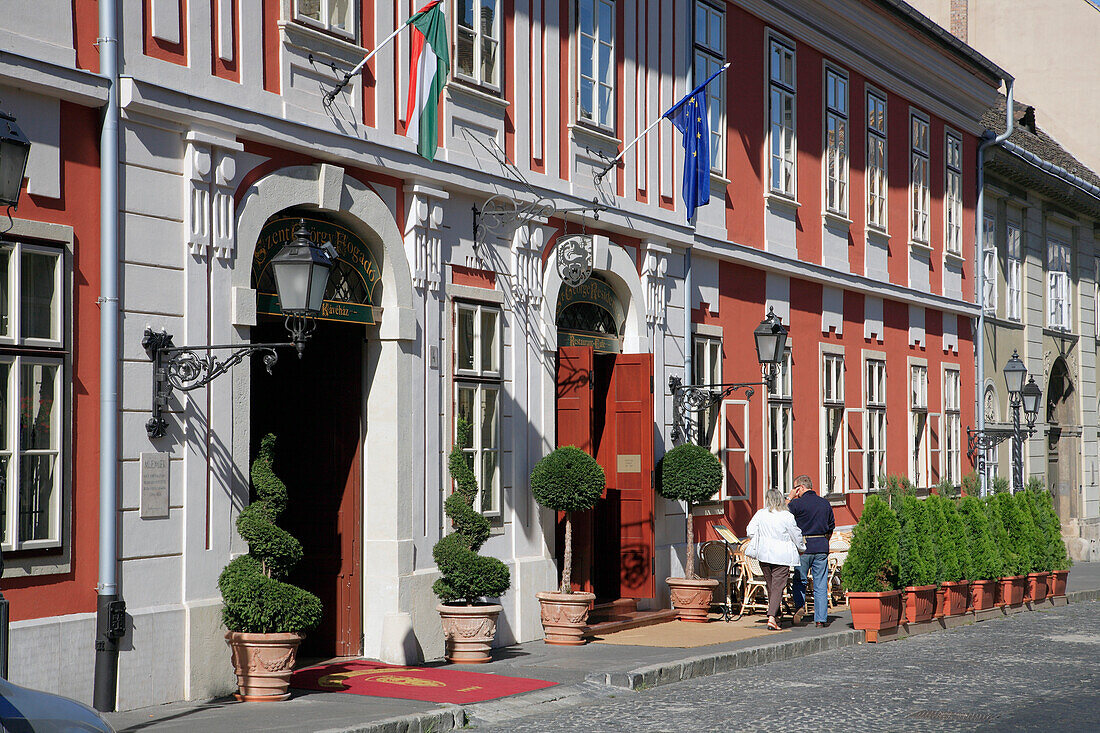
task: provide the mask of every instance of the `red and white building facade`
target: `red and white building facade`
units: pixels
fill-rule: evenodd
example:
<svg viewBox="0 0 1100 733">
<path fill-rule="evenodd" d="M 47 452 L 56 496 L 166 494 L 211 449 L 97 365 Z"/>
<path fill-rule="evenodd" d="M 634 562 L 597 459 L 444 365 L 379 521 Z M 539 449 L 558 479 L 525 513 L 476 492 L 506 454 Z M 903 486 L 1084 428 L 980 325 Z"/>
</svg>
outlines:
<svg viewBox="0 0 1100 733">
<path fill-rule="evenodd" d="M 557 585 L 555 517 L 532 502 L 527 482 L 532 466 L 557 444 L 586 442 L 608 473 L 608 493 L 589 521 L 579 574 L 605 600 L 633 597 L 643 609 L 668 606 L 667 576 L 683 574 L 685 507 L 653 494 L 654 464 L 671 445 L 670 375 L 691 383 L 760 381 L 750 332 L 772 307 L 790 329 L 788 365 L 775 391 L 728 398 L 701 426 L 727 469 L 722 495 L 695 510 L 696 537 L 711 540 L 716 521 L 740 534 L 769 486 L 785 489 L 806 472 L 836 506 L 838 526 L 853 525 L 880 474 L 904 474 L 923 488 L 968 472 L 963 437 L 974 416 L 974 215 L 980 115 L 994 103 L 1003 72 L 896 1 L 782 2 L 687 0 L 445 0 L 453 72 L 441 98 L 440 151 L 430 164 L 404 136 L 409 46 L 405 35 L 383 49 L 329 108 L 321 96 L 349 68 L 414 10 L 412 2 L 312 0 L 122 0 L 122 105 L 119 581 L 131 620 L 120 658 L 119 708 L 222 695 L 234 686 L 220 624 L 219 572 L 244 547 L 233 524 L 249 497 L 248 466 L 259 437 L 272 430 L 281 438 L 276 468 L 291 490 L 286 524 L 306 545 L 301 581 L 322 596 L 327 611 L 313 651 L 405 662 L 442 656 L 431 549 L 445 530 L 446 463 L 458 414 L 475 424 L 472 457 L 493 531 L 483 550 L 506 561 L 512 572 L 496 643 L 536 640 L 542 633 L 535 593 Z M 56 34 L 30 43 L 39 26 L 5 18 L 2 32 L 24 43 L 1 56 L 3 82 L 30 99 L 28 79 L 45 66 L 55 79 L 58 181 L 51 199 L 34 191 L 48 175 L 32 167 L 8 248 L 58 247 L 68 270 L 58 344 L 3 342 L 0 360 L 59 363 L 72 387 L 58 406 L 57 544 L 35 549 L 6 524 L 4 591 L 12 603 L 12 680 L 88 699 L 91 687 L 96 541 L 96 425 L 81 423 L 84 400 L 96 399 L 96 347 L 95 272 L 82 269 L 97 250 L 96 101 L 94 3 L 56 3 Z M 272 320 L 262 269 L 289 221 L 302 218 L 334 240 L 346 275 L 301 362 L 286 355 L 270 375 L 245 363 L 203 389 L 173 395 L 165 438 L 147 437 L 152 367 L 140 344 L 145 328 L 168 330 L 180 345 L 284 341 L 281 320 Z M 592 175 L 646 126 L 725 60 L 732 67 L 711 86 L 712 200 L 686 223 L 680 192 L 683 163 L 679 133 L 663 122 L 597 186 Z M 593 237 L 593 276 L 585 288 L 569 289 L 556 273 L 558 238 L 583 232 Z M 149 511 L 139 464 L 147 453 L 169 454 L 167 511 Z M 45 644 L 63 650 L 55 659 L 37 653 Z M 527 214 L 507 217 L 508 200 Z"/>
</svg>

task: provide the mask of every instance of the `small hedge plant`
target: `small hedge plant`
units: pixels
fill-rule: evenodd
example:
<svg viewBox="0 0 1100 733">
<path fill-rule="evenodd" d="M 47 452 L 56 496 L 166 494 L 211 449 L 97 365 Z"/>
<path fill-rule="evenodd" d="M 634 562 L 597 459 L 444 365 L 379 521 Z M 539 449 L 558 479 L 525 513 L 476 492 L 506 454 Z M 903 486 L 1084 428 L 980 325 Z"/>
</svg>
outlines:
<svg viewBox="0 0 1100 733">
<path fill-rule="evenodd" d="M 876 495 L 869 495 L 860 518 L 853 531 L 852 539 L 841 577 L 844 590 L 851 592 L 881 592 L 899 589 L 898 551 L 900 527 L 896 514 L 885 501 Z"/>
<path fill-rule="evenodd" d="M 994 543 L 990 520 L 981 501 L 976 497 L 967 495 L 959 502 L 959 512 L 966 526 L 971 564 L 971 580 L 995 580 L 1003 575 L 1003 560 Z"/>
<path fill-rule="evenodd" d="M 945 505 L 949 500 L 935 494 L 930 494 L 925 501 L 928 507 L 931 526 L 936 564 L 936 582 L 954 582 L 962 579 L 962 570 L 959 558 L 959 548 L 957 540 L 949 524 Z"/>
<path fill-rule="evenodd" d="M 229 631 L 249 633 L 303 633 L 316 627 L 321 619 L 322 607 L 318 596 L 282 581 L 304 555 L 300 542 L 274 523 L 287 506 L 287 488 L 274 472 L 272 466 L 276 436 L 269 434 L 262 439 L 258 453 L 251 466 L 251 480 L 256 499 L 239 514 L 236 525 L 239 534 L 248 543 L 249 551 L 228 564 L 219 577 L 218 586 L 223 598 L 222 621 Z"/>
<path fill-rule="evenodd" d="M 1068 555 L 1062 534 L 1061 522 L 1054 508 L 1052 496 L 1035 477 L 1028 483 L 1027 494 L 1031 500 L 1034 517 L 1039 530 L 1038 536 L 1043 548 L 1043 570 L 1070 570 L 1072 563 Z"/>
<path fill-rule="evenodd" d="M 902 587 L 923 586 L 935 584 L 936 564 L 926 503 L 911 495 L 902 496 L 898 516 L 900 527 L 900 534 L 898 554 L 899 582 Z"/>
<path fill-rule="evenodd" d="M 958 509 L 957 500 L 943 500 L 943 506 L 947 522 L 948 533 L 954 543 L 958 561 L 960 575 L 958 580 L 971 580 L 974 576 L 974 568 L 970 550 L 970 541 L 968 527 Z"/>
<path fill-rule="evenodd" d="M 983 503 L 988 519 L 995 549 L 1001 557 L 1001 577 L 1010 577 L 1020 575 L 1020 556 L 1013 544 L 1007 527 L 1002 514 L 1002 498 L 1010 495 L 1006 493 L 989 495 Z"/>
<path fill-rule="evenodd" d="M 710 499 L 720 490 L 722 482 L 722 467 L 717 457 L 705 447 L 686 443 L 672 449 L 662 458 L 658 491 L 665 498 L 676 501 L 685 501 L 687 505 L 686 553 L 685 574 L 686 579 L 695 579 L 695 558 L 692 505 Z"/>
<path fill-rule="evenodd" d="M 901 498 L 906 495 L 915 495 L 915 490 L 908 478 L 902 475 L 892 474 L 879 477 L 880 493 L 884 495 L 889 506 L 896 511 L 900 510 Z"/>
<path fill-rule="evenodd" d="M 490 535 L 490 521 L 472 508 L 479 489 L 468 457 L 464 450 L 472 445 L 471 425 L 461 416 L 457 421 L 456 440 L 449 457 L 448 467 L 455 484 L 454 490 L 444 503 L 444 512 L 451 521 L 454 531 L 441 538 L 433 548 L 433 558 L 442 575 L 433 585 L 433 592 L 445 603 L 463 602 L 471 606 L 482 597 L 498 597 L 510 588 L 510 576 L 507 566 L 499 559 L 476 554 Z"/>
<path fill-rule="evenodd" d="M 537 503 L 549 509 L 565 512 L 565 533 L 560 592 L 565 594 L 572 593 L 571 573 L 572 565 L 572 512 L 590 509 L 595 506 L 603 493 L 606 484 L 604 470 L 592 456 L 573 446 L 558 447 L 535 465 L 531 475 L 531 492 Z"/>
</svg>

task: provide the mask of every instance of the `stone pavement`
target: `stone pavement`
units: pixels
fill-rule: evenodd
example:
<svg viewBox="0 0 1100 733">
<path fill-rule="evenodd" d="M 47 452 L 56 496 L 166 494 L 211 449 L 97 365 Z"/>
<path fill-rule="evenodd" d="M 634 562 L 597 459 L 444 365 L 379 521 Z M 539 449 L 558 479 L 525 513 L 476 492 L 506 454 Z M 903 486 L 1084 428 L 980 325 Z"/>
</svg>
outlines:
<svg viewBox="0 0 1100 733">
<path fill-rule="evenodd" d="M 503 725 L 520 717 L 586 708 L 591 701 L 630 698 L 630 691 L 790 659 L 861 644 L 864 634 L 852 630 L 846 609 L 830 617 L 830 627 L 821 630 L 810 624 L 767 637 L 686 649 L 591 644 L 581 647 L 553 647 L 538 641 L 494 650 L 494 662 L 474 671 L 558 681 L 555 687 L 464 707 L 344 694 L 297 691 L 284 703 L 239 703 L 229 698 L 205 702 L 181 702 L 104 716 L 118 731 L 273 733 L 308 731 L 374 732 L 405 731 L 444 731 L 470 723 Z M 1090 591 L 1087 596 L 1100 598 L 1100 563 L 1076 565 L 1070 573 L 1069 592 Z M 878 655 L 908 642 L 896 642 L 879 646 Z M 1004 620 L 976 625 L 979 632 Z M 874 654 L 876 645 L 863 645 Z M 938 638 L 945 633 L 924 634 Z"/>
</svg>

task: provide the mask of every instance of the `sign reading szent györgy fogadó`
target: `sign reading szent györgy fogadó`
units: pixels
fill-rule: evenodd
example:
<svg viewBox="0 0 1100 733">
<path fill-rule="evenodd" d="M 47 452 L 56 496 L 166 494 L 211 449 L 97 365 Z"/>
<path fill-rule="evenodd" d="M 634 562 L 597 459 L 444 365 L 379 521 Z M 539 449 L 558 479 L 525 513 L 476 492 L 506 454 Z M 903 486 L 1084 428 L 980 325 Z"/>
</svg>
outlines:
<svg viewBox="0 0 1100 733">
<path fill-rule="evenodd" d="M 331 243 L 337 252 L 337 260 L 333 267 L 318 320 L 355 323 L 371 325 L 378 323 L 377 298 L 380 292 L 380 272 L 371 250 L 355 233 L 343 226 L 321 219 L 305 217 L 312 241 L 317 244 Z M 261 231 L 256 248 L 253 263 L 253 278 L 257 291 L 257 313 L 282 316 L 270 263 L 285 244 L 292 241 L 301 216 L 289 216 L 268 221 Z"/>
</svg>

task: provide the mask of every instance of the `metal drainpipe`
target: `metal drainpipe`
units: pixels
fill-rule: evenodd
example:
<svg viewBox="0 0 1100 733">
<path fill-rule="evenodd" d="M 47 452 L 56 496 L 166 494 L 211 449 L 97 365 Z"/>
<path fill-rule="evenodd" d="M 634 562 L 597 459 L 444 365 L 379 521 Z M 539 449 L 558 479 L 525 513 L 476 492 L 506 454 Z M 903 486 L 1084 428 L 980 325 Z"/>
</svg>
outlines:
<svg viewBox="0 0 1100 733">
<path fill-rule="evenodd" d="M 692 359 L 693 355 L 692 342 L 692 317 L 691 310 L 692 288 L 692 275 L 691 271 L 692 255 L 690 243 L 685 252 L 685 274 L 684 278 L 685 292 L 685 327 L 684 376 L 683 383 L 689 385 L 694 384 L 692 376 Z M 690 430 L 685 436 L 686 442 L 691 442 Z"/>
<path fill-rule="evenodd" d="M 977 178 L 978 194 L 976 210 L 976 220 L 977 239 L 976 243 L 977 263 L 976 269 L 977 297 L 979 310 L 975 340 L 976 356 L 976 426 L 979 433 L 985 429 L 984 410 L 984 392 L 985 370 L 984 366 L 985 330 L 984 240 L 984 154 L 987 148 L 1002 144 L 1011 135 L 1014 126 L 1013 99 L 1014 78 L 1005 78 L 1006 90 L 1006 129 L 1003 134 L 983 141 L 979 146 L 977 158 Z M 989 495 L 989 476 L 988 451 L 983 451 L 980 463 L 984 468 L 980 476 L 982 496 Z"/>
<path fill-rule="evenodd" d="M 117 0 L 99 0 L 99 33 L 98 44 L 101 76 L 109 81 L 109 94 L 101 131 L 100 174 L 101 197 L 100 260 L 101 292 L 100 299 L 100 450 L 99 579 L 97 586 L 97 613 L 93 701 L 95 709 L 102 712 L 113 711 L 116 707 L 119 640 L 125 629 L 125 605 L 119 598 L 117 584 L 117 446 L 118 420 L 117 404 L 118 336 L 118 248 L 119 84 L 117 27 L 118 23 Z"/>
</svg>

